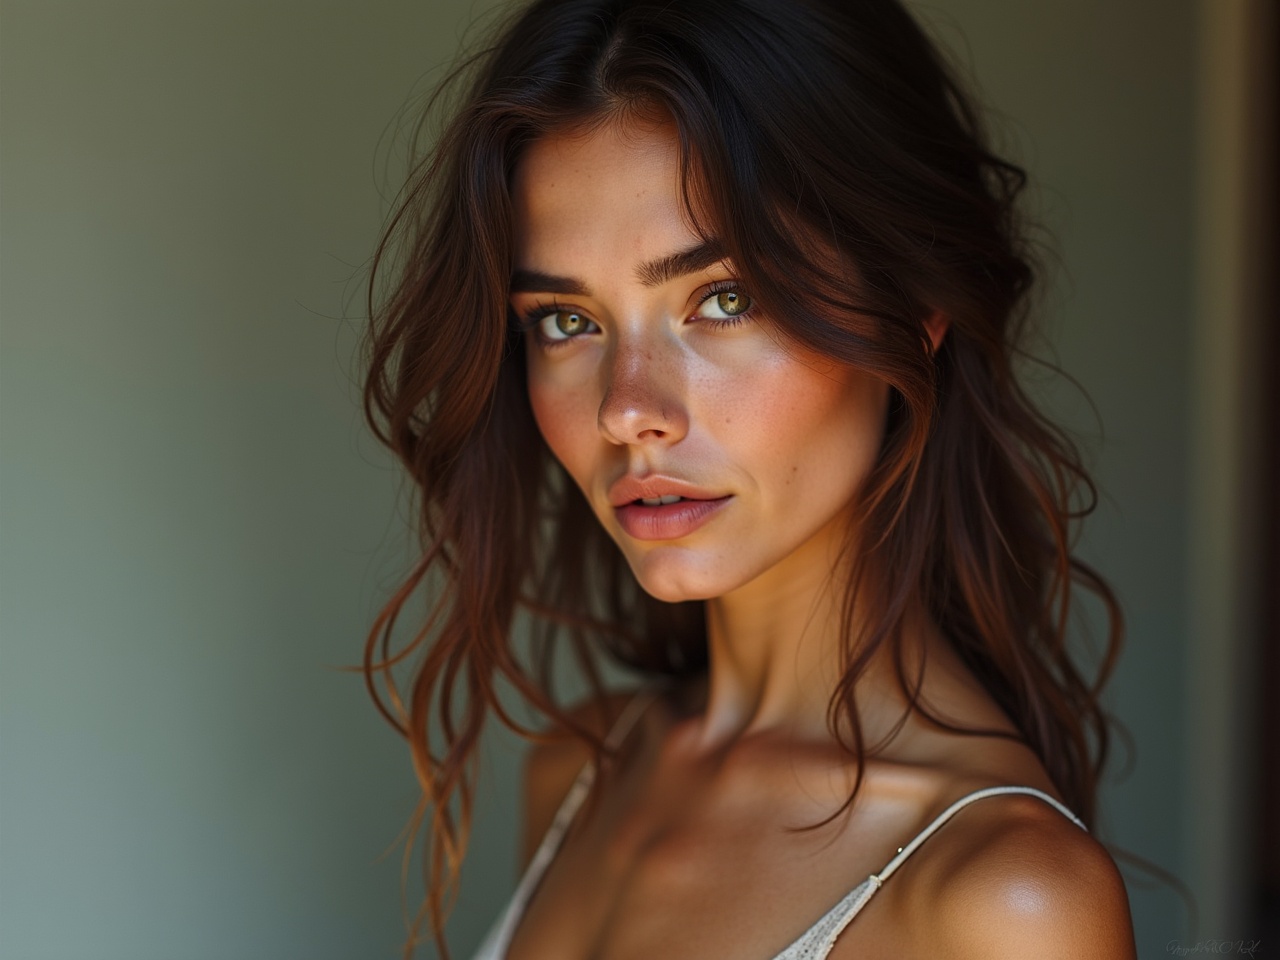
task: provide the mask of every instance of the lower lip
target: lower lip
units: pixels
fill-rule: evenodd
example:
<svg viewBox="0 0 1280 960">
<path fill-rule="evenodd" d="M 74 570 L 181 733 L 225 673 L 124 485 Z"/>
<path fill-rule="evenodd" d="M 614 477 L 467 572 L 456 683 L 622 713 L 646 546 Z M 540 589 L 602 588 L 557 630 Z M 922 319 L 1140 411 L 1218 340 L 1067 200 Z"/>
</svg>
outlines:
<svg viewBox="0 0 1280 960">
<path fill-rule="evenodd" d="M 638 540 L 664 540 L 675 539 L 688 535 L 702 526 L 731 499 L 731 495 L 716 499 L 706 500 L 683 500 L 664 505 L 648 506 L 641 503 L 634 503 L 615 508 L 619 523 L 627 534 Z"/>
</svg>

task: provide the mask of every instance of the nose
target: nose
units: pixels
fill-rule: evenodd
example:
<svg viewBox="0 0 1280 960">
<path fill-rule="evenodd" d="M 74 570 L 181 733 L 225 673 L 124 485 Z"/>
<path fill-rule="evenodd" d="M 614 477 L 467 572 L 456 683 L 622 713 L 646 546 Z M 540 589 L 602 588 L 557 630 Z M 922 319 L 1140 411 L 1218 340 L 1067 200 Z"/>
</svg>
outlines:
<svg viewBox="0 0 1280 960">
<path fill-rule="evenodd" d="M 682 395 L 684 377 L 677 358 L 668 353 L 655 337 L 620 339 L 605 369 L 606 384 L 598 415 L 598 426 L 603 436 L 618 445 L 659 443 L 667 445 L 678 442 L 688 431 L 688 414 Z"/>
</svg>

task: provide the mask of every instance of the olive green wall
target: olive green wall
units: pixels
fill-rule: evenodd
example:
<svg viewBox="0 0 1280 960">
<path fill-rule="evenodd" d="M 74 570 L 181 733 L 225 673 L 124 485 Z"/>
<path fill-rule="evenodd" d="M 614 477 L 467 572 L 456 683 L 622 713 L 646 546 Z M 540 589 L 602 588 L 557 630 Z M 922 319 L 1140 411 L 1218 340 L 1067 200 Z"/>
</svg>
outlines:
<svg viewBox="0 0 1280 960">
<path fill-rule="evenodd" d="M 1087 529 L 1081 553 L 1112 580 L 1129 620 L 1125 653 L 1104 700 L 1133 736 L 1135 751 L 1119 741 L 1102 793 L 1103 837 L 1186 877 L 1189 853 L 1182 848 L 1188 738 L 1187 657 L 1189 604 L 1186 592 L 1192 392 L 1190 341 L 1193 324 L 1195 83 L 1197 6 L 1188 0 L 1037 0 L 1033 3 L 986 0 L 932 0 L 916 6 L 931 13 L 941 37 L 967 37 L 967 53 L 989 101 L 1005 119 L 1000 127 L 1034 177 L 1036 204 L 1056 241 L 1059 261 L 1045 311 L 1057 362 L 1088 391 L 1102 425 L 1079 396 L 1059 383 L 1048 390 L 1060 412 L 1082 435 L 1103 497 Z M 1165 956 L 1169 940 L 1189 941 L 1185 910 L 1167 885 L 1154 887 L 1150 877 L 1128 869 L 1140 957 Z M 1240 938 L 1207 918 L 1200 937 Z"/>
<path fill-rule="evenodd" d="M 478 2 L 3 0 L 0 20 L 0 959 L 390 958 L 401 938 L 398 853 L 389 852 L 415 796 L 401 742 L 375 715 L 357 678 L 331 668 L 357 659 L 365 626 L 399 570 L 397 476 L 361 427 L 352 378 L 361 266 L 372 248 L 397 156 L 382 139 L 407 95 L 449 52 Z M 1106 435 L 1090 444 L 1106 496 L 1084 549 L 1116 582 L 1131 618 L 1130 643 L 1109 699 L 1136 739 L 1136 765 L 1128 779 L 1105 788 L 1105 826 L 1112 839 L 1171 868 L 1184 869 L 1186 601 L 1193 180 L 1193 3 L 1189 0 L 936 0 L 921 7 L 947 38 L 962 28 L 987 97 L 1009 118 L 1005 138 L 1032 171 L 1064 261 L 1048 303 L 1057 355 L 1097 401 Z M 450 940 L 466 956 L 511 890 L 516 749 L 506 736 L 495 739 L 482 786 L 481 818 Z M 1164 955 L 1166 941 L 1186 934 L 1173 896 L 1133 889 L 1142 956 Z M 1085 407 L 1061 389 L 1050 392 L 1071 421 L 1096 434 Z"/>
</svg>

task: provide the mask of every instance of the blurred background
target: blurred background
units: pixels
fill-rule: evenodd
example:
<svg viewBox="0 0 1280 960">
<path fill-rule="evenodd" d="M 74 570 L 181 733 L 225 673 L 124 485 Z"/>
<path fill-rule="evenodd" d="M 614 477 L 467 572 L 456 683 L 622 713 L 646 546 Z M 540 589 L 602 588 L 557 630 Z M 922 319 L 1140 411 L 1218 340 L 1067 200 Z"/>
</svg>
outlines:
<svg viewBox="0 0 1280 960">
<path fill-rule="evenodd" d="M 399 836 L 417 793 L 402 742 L 376 715 L 358 676 L 335 668 L 356 662 L 370 621 L 408 561 L 399 475 L 363 429 L 357 398 L 363 271 L 403 169 L 403 109 L 429 87 L 488 3 L 457 0 L 1 0 L 0 22 L 0 959 L 394 958 L 402 941 Z M 1141 957 L 1156 957 L 1203 939 L 1262 941 L 1254 956 L 1276 956 L 1280 850 L 1277 478 L 1276 195 L 1274 184 L 1276 5 L 1265 0 L 930 0 L 913 6 L 968 68 L 995 117 L 1001 146 L 1033 174 L 1032 204 L 1056 238 L 1061 258 L 1046 297 L 1046 344 L 1096 403 L 1098 417 L 1066 386 L 1046 386 L 1045 399 L 1081 434 L 1105 496 L 1080 548 L 1116 585 L 1129 615 L 1129 642 L 1105 701 L 1129 731 L 1103 788 L 1100 836 L 1174 873 L 1196 894 L 1198 927 L 1175 891 L 1126 866 Z M 514 883 L 519 743 L 496 729 L 485 750 L 475 834 L 449 941 L 465 959 L 508 898 Z"/>
</svg>

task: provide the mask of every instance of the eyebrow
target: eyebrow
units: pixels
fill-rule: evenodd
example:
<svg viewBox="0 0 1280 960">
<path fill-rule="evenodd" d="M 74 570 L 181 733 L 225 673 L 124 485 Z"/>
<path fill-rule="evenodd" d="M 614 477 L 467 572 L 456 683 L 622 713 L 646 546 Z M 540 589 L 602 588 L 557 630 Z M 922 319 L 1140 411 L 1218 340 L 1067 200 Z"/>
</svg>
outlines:
<svg viewBox="0 0 1280 960">
<path fill-rule="evenodd" d="M 648 261 L 637 268 L 636 275 L 642 284 L 649 287 L 658 286 L 679 277 L 704 270 L 725 259 L 724 246 L 716 237 L 691 248 Z M 512 272 L 509 293 L 544 292 L 589 297 L 593 295 L 587 285 L 578 278 L 552 275 L 532 270 L 518 269 Z"/>
</svg>

